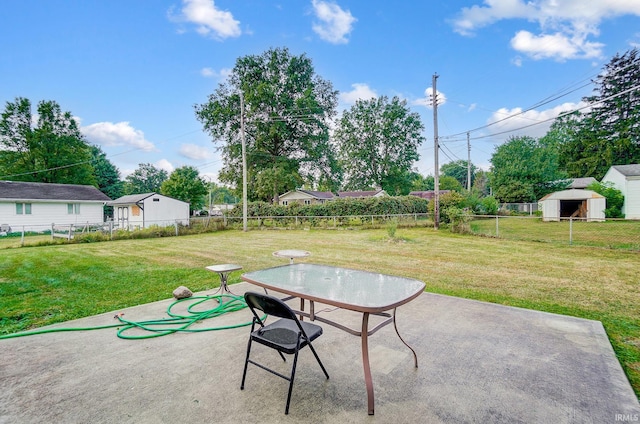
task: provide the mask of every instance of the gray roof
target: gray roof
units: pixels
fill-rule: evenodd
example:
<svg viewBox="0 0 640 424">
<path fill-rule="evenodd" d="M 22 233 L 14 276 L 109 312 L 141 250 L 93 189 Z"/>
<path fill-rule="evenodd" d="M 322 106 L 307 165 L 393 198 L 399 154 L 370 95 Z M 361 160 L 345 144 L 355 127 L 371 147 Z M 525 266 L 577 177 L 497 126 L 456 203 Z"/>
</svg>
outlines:
<svg viewBox="0 0 640 424">
<path fill-rule="evenodd" d="M 135 204 L 140 202 L 151 196 L 156 195 L 155 191 L 149 193 L 135 194 L 123 196 L 108 203 L 111 205 Z"/>
<path fill-rule="evenodd" d="M 332 192 L 327 192 L 315 191 L 299 189 L 298 191 L 308 194 L 318 199 L 331 199 L 335 197 Z"/>
<path fill-rule="evenodd" d="M 576 189 L 583 189 L 590 185 L 591 184 L 597 182 L 597 180 L 593 177 L 586 177 L 584 178 L 574 178 L 571 182 L 569 188 Z"/>
<path fill-rule="evenodd" d="M 94 187 L 89 185 L 62 184 L 26 182 L 0 181 L 0 199 L 21 200 L 42 200 L 75 201 L 108 201 L 112 199 Z"/>
<path fill-rule="evenodd" d="M 622 174 L 626 176 L 640 176 L 640 164 L 631 164 L 627 165 L 617 165 L 611 166 L 615 169 Z"/>
</svg>

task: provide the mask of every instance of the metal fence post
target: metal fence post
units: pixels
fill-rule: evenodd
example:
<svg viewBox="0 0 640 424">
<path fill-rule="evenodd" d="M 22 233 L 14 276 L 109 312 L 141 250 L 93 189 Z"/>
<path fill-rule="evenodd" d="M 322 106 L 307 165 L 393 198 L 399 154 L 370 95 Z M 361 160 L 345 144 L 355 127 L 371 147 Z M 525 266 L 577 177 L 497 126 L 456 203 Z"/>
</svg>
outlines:
<svg viewBox="0 0 640 424">
<path fill-rule="evenodd" d="M 569 222 L 569 244 L 572 245 L 572 224 L 573 220 L 572 217 L 570 217 Z"/>
</svg>

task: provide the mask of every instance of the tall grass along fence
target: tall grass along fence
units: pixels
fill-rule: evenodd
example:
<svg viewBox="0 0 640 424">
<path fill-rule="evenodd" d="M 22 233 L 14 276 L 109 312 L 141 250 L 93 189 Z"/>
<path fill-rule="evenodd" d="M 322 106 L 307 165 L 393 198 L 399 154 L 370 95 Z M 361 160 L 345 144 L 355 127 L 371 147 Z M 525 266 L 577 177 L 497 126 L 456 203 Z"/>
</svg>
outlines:
<svg viewBox="0 0 640 424">
<path fill-rule="evenodd" d="M 608 219 L 602 222 L 590 222 L 580 219 L 563 218 L 559 221 L 545 222 L 538 216 L 498 216 L 461 214 L 442 217 L 440 230 L 494 238 L 599 247 L 635 251 L 640 251 L 640 221 L 634 220 Z M 166 221 L 156 223 L 148 222 L 148 228 L 119 227 L 115 222 L 91 223 L 68 225 L 48 225 L 37 228 L 30 226 L 30 231 L 20 228 L 13 228 L 12 232 L 0 237 L 0 248 L 66 243 L 76 243 L 128 239 L 178 236 L 224 230 L 242 230 L 244 217 L 226 215 L 221 217 L 192 217 L 187 225 L 178 221 L 168 225 Z M 299 215 L 269 216 L 247 216 L 247 226 L 249 230 L 325 229 L 367 229 L 382 228 L 393 229 L 393 233 L 407 227 L 434 228 L 433 216 L 429 213 L 407 213 L 403 214 L 372 214 L 329 216 Z"/>
<path fill-rule="evenodd" d="M 612 219 L 597 222 L 576 218 L 562 218 L 558 221 L 543 221 L 540 217 L 520 216 L 471 216 L 465 228 L 470 234 L 508 239 L 567 244 L 579 246 L 591 246 L 618 249 L 640 251 L 640 221 L 636 220 Z"/>
</svg>

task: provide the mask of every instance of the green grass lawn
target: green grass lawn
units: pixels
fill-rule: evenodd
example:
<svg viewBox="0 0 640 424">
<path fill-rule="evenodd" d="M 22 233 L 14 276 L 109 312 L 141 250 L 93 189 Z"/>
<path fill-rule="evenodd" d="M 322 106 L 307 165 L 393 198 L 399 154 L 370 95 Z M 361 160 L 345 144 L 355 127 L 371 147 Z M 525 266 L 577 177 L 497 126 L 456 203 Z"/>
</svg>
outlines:
<svg viewBox="0 0 640 424">
<path fill-rule="evenodd" d="M 205 266 L 218 263 L 237 263 L 244 267 L 242 272 L 284 264 L 288 260 L 274 257 L 271 252 L 281 249 L 306 249 L 313 255 L 305 261 L 407 276 L 425 281 L 427 291 L 602 321 L 617 355 L 636 392 L 640 394 L 640 262 L 640 253 L 563 244 L 517 241 L 452 234 L 445 230 L 435 231 L 430 228 L 398 228 L 392 241 L 386 229 L 370 230 L 283 230 L 225 231 L 191 236 L 18 248 L 0 250 L 0 334 L 6 334 L 158 300 L 170 298 L 176 286 L 185 285 L 195 292 L 216 287 L 219 282 L 217 275 L 205 270 Z M 241 271 L 230 276 L 230 283 L 239 282 Z"/>
</svg>

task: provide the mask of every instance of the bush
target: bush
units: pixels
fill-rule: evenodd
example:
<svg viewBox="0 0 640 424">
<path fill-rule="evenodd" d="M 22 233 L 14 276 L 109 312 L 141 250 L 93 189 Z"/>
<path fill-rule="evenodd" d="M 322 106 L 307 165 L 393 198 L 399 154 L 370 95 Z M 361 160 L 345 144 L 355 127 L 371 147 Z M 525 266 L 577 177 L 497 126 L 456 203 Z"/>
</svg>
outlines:
<svg viewBox="0 0 640 424">
<path fill-rule="evenodd" d="M 594 191 L 602 195 L 606 198 L 605 218 L 624 218 L 624 214 L 622 214 L 622 207 L 624 203 L 624 196 L 621 191 L 615 188 L 612 183 L 608 182 L 602 183 L 596 182 L 588 185 L 586 189 Z"/>
</svg>

